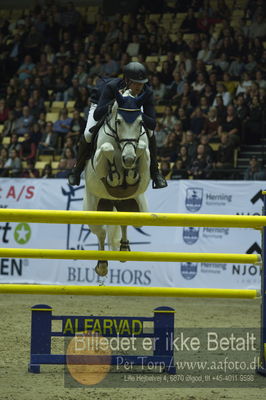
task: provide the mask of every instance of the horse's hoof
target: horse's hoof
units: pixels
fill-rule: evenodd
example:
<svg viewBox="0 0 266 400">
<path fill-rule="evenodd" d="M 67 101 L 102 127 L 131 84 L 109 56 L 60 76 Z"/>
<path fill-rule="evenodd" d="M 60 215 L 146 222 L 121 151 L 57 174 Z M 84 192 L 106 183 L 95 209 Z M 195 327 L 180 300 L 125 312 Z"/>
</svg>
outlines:
<svg viewBox="0 0 266 400">
<path fill-rule="evenodd" d="M 120 243 L 120 251 L 131 251 L 129 244 L 129 241 L 127 240 L 125 241 L 121 240 Z M 121 260 L 119 261 L 123 263 L 127 261 L 125 260 Z"/>
<path fill-rule="evenodd" d="M 95 268 L 96 273 L 100 276 L 106 276 L 108 272 L 108 262 L 106 261 L 98 261 L 98 262 Z"/>
</svg>

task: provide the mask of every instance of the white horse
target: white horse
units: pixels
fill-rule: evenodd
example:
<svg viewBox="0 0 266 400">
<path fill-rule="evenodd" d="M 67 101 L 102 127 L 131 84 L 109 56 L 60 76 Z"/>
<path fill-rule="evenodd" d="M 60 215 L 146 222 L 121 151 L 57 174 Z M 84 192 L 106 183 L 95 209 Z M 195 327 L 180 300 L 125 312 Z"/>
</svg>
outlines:
<svg viewBox="0 0 266 400">
<path fill-rule="evenodd" d="M 144 194 L 150 181 L 150 157 L 147 133 L 143 126 L 141 114 L 141 95 L 136 98 L 127 95 L 126 91 L 123 96 L 118 92 L 116 97 L 117 99 L 98 134 L 96 151 L 94 155 L 87 163 L 85 170 L 85 193 L 83 205 L 83 210 L 98 211 L 120 211 L 147 212 L 147 203 Z M 127 238 L 127 226 L 105 226 L 93 225 L 89 227 L 98 238 L 98 244 L 99 250 L 104 250 L 106 237 L 108 242 L 109 249 L 114 250 L 130 251 L 129 242 Z M 99 260 L 95 269 L 98 275 L 105 276 L 108 272 L 108 262 Z"/>
</svg>

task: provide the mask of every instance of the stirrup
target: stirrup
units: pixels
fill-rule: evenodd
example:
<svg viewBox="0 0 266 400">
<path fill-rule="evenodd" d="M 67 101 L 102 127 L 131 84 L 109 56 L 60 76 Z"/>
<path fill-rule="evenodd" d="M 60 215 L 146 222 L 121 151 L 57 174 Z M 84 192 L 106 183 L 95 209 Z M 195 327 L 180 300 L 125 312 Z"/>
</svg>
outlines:
<svg viewBox="0 0 266 400">
<path fill-rule="evenodd" d="M 77 174 L 73 172 L 68 176 L 68 183 L 72 186 L 79 186 L 80 184 L 80 175 Z"/>
<path fill-rule="evenodd" d="M 168 186 L 167 182 L 163 176 L 159 174 L 152 180 L 152 187 L 153 189 L 157 189 L 164 188 Z"/>
</svg>

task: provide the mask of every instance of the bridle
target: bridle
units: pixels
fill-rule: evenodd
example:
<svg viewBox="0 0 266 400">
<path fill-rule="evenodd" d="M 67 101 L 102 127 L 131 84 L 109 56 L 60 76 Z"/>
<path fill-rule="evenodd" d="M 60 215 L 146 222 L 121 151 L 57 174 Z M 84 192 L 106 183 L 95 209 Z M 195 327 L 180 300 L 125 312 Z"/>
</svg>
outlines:
<svg viewBox="0 0 266 400">
<path fill-rule="evenodd" d="M 111 113 L 108 114 L 105 122 L 103 127 L 104 129 L 104 133 L 108 136 L 112 137 L 115 141 L 117 143 L 118 147 L 121 152 L 122 153 L 127 145 L 132 145 L 134 149 L 135 153 L 140 139 L 146 132 L 145 127 L 143 131 L 144 124 L 141 122 L 139 126 L 140 127 L 139 134 L 137 138 L 126 138 L 124 139 L 119 137 L 118 133 L 118 129 L 119 121 L 117 117 L 118 115 L 118 111 L 119 109 L 125 111 L 133 112 L 134 111 L 141 111 L 141 109 L 126 109 L 122 107 L 118 107 L 115 118 L 115 124 L 113 128 L 110 124 L 111 118 Z M 105 130 L 105 125 L 107 126 L 111 133 Z"/>
</svg>

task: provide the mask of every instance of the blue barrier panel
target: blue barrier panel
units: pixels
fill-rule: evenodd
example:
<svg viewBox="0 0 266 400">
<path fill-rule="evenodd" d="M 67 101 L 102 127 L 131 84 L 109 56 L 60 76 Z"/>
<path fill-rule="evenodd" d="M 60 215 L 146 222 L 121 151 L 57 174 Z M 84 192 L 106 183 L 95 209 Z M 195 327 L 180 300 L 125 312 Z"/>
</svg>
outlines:
<svg viewBox="0 0 266 400">
<path fill-rule="evenodd" d="M 83 316 L 53 315 L 51 306 L 40 304 L 32 307 L 31 338 L 31 344 L 30 361 L 28 371 L 34 373 L 40 373 L 40 364 L 106 364 L 115 365 L 121 367 L 129 362 L 131 366 L 145 366 L 151 364 L 165 366 L 164 371 L 168 373 L 175 373 L 176 369 L 174 363 L 174 350 L 171 344 L 174 338 L 174 317 L 175 309 L 168 307 L 159 307 L 154 310 L 154 317 L 100 316 Z M 92 332 L 102 337 L 135 338 L 151 338 L 153 353 L 152 355 L 123 355 L 125 354 L 106 356 L 81 355 L 51 354 L 51 337 L 73 337 L 84 332 L 88 333 Z M 52 320 L 62 321 L 62 329 L 59 331 L 52 331 Z M 152 323 L 152 333 L 148 332 L 144 325 L 147 322 Z"/>
</svg>

